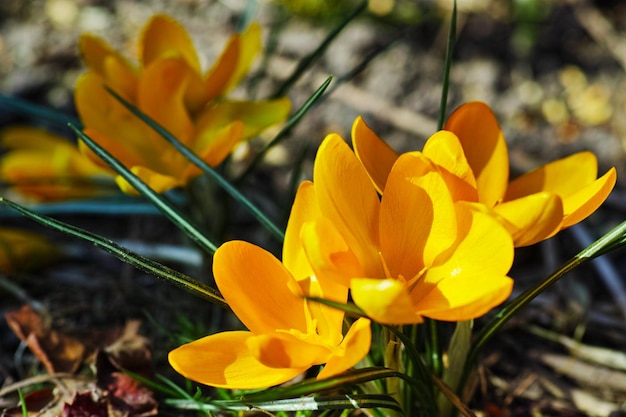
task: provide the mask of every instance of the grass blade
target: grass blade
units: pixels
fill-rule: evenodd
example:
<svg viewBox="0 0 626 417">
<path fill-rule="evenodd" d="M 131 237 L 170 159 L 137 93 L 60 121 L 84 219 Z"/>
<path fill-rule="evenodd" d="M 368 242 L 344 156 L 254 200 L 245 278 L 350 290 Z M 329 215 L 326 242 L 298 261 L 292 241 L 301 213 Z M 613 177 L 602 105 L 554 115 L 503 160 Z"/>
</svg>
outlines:
<svg viewBox="0 0 626 417">
<path fill-rule="evenodd" d="M 99 157 L 136 189 L 141 194 L 145 197 L 160 211 L 193 240 L 203 249 L 212 254 L 216 251 L 217 246 L 200 232 L 200 228 L 184 215 L 177 210 L 173 205 L 162 196 L 153 190 L 120 162 L 103 148 L 77 128 L 71 124 L 69 125 L 84 143 Z"/>
<path fill-rule="evenodd" d="M 451 68 L 453 51 L 456 38 L 457 10 L 456 0 L 453 2 L 453 9 L 450 23 L 450 27 L 446 51 L 444 67 L 444 75 L 443 80 L 438 125 L 438 130 L 442 129 L 445 123 L 449 83 L 450 70 Z"/>
<path fill-rule="evenodd" d="M 333 76 L 329 76 L 325 81 L 314 93 L 294 114 L 285 124 L 279 133 L 268 143 L 261 150 L 255 157 L 238 179 L 237 182 L 240 182 L 249 175 L 263 158 L 269 149 L 281 142 L 284 139 L 294 126 L 296 126 L 301 119 L 318 101 L 332 81 Z"/>
<path fill-rule="evenodd" d="M 229 308 L 226 302 L 217 290 L 199 281 L 166 266 L 128 250 L 112 241 L 96 234 L 66 223 L 44 216 L 38 214 L 18 204 L 0 197 L 0 203 L 6 205 L 19 212 L 25 216 L 48 227 L 79 238 L 87 241 L 115 256 L 119 259 L 145 272 L 170 282 L 180 287 L 193 294 L 226 308 Z"/>
<path fill-rule="evenodd" d="M 40 121 L 44 120 L 52 124 L 62 127 L 66 127 L 69 122 L 77 126 L 81 126 L 80 120 L 72 116 L 59 111 L 47 107 L 34 104 L 16 97 L 0 94 L 0 107 L 7 109 L 15 113 L 21 114 L 30 118 Z"/>
<path fill-rule="evenodd" d="M 121 97 L 114 91 L 107 87 L 105 87 L 110 94 L 136 116 L 162 136 L 165 140 L 171 144 L 186 158 L 192 163 L 202 170 L 202 172 L 214 179 L 233 199 L 241 204 L 253 214 L 259 221 L 264 226 L 274 235 L 280 240 L 284 240 L 284 232 L 279 228 L 260 210 L 248 199 L 244 196 L 218 173 L 214 168 L 209 165 L 191 150 L 165 129 L 133 105 Z"/>
<path fill-rule="evenodd" d="M 217 400 L 206 403 L 201 403 L 197 401 L 183 400 L 166 400 L 166 403 L 179 409 L 210 411 L 226 410 L 237 411 L 284 412 L 326 410 L 342 410 L 372 408 L 385 408 L 394 410 L 402 413 L 402 411 L 397 402 L 390 397 L 385 395 L 370 395 L 366 394 L 356 395 L 347 395 L 341 395 L 315 398 L 311 397 L 283 399 L 272 401 L 258 402 L 224 401 Z"/>
<path fill-rule="evenodd" d="M 325 51 L 328 47 L 349 23 L 367 8 L 367 2 L 365 1 L 341 22 L 312 53 L 300 60 L 298 65 L 292 74 L 278 88 L 272 96 L 272 98 L 276 98 L 284 96 L 289 89 L 294 85 L 303 74 Z"/>
</svg>

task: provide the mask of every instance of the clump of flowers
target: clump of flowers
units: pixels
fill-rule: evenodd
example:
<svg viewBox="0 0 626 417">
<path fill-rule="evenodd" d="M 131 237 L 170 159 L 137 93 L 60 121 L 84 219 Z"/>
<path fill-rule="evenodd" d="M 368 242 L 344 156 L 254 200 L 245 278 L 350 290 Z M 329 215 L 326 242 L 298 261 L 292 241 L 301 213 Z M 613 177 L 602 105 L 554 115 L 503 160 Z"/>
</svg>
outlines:
<svg viewBox="0 0 626 417">
<path fill-rule="evenodd" d="M 517 247 L 530 245 L 554 236 L 557 232 L 578 223 L 594 212 L 608 196 L 616 183 L 616 169 L 612 168 L 598 179 L 597 157 L 590 152 L 580 152 L 538 168 L 509 182 L 509 163 L 508 152 L 504 136 L 491 109 L 483 103 L 473 102 L 460 106 L 449 118 L 443 130 L 430 137 L 424 147 L 423 154 L 441 169 L 450 184 L 456 191 L 455 199 L 479 203 L 501 222 L 511 234 Z M 361 120 L 356 120 L 353 130 L 353 143 L 356 153 L 379 191 L 384 192 L 391 168 L 399 156 Z"/>
<path fill-rule="evenodd" d="M 181 25 L 167 15 L 156 15 L 148 21 L 139 38 L 139 66 L 134 65 L 100 39 L 91 35 L 83 35 L 80 40 L 80 50 L 89 71 L 77 80 L 75 95 L 76 106 L 84 126 L 84 132 L 134 172 L 141 179 L 158 192 L 187 184 L 190 179 L 200 174 L 200 170 L 182 156 L 150 127 L 134 115 L 121 103 L 107 91 L 107 87 L 158 123 L 212 166 L 216 166 L 226 158 L 237 143 L 252 137 L 269 126 L 284 121 L 290 111 L 290 102 L 286 98 L 263 101 L 230 100 L 225 97 L 241 80 L 249 70 L 255 56 L 261 48 L 260 26 L 252 24 L 242 33 L 233 35 L 215 64 L 207 72 L 202 72 L 197 53 L 189 36 Z M 119 176 L 117 181 L 123 191 L 133 193 L 133 188 Z M 84 154 L 106 167 L 88 148 L 83 147 Z"/>
<path fill-rule="evenodd" d="M 64 138 L 42 129 L 24 126 L 13 126 L 0 131 L 0 148 L 7 151 L 0 159 L 0 176 L 13 190 L 24 198 L 40 202 L 58 201 L 98 196 L 112 192 L 113 177 L 109 170 L 102 168 L 83 156 L 75 144 Z"/>
</svg>

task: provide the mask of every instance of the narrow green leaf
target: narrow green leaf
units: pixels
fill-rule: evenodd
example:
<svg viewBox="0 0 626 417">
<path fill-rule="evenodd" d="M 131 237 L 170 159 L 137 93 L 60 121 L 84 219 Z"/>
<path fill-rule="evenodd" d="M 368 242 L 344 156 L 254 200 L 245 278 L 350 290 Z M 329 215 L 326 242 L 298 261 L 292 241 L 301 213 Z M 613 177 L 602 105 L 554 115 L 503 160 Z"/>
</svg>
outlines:
<svg viewBox="0 0 626 417">
<path fill-rule="evenodd" d="M 28 409 L 26 404 L 24 395 L 23 394 L 21 389 L 18 389 L 18 395 L 21 408 L 22 417 L 27 417 L 29 416 Z"/>
<path fill-rule="evenodd" d="M 84 143 L 99 157 L 109 165 L 141 194 L 149 200 L 160 211 L 193 240 L 203 249 L 212 254 L 216 251 L 217 246 L 201 233 L 199 227 L 182 213 L 177 210 L 173 205 L 162 196 L 153 190 L 120 162 L 107 151 L 77 128 L 71 124 L 69 125 Z"/>
<path fill-rule="evenodd" d="M 290 76 L 278 88 L 272 96 L 272 98 L 276 98 L 284 96 L 289 89 L 295 84 L 308 68 L 310 68 L 313 64 L 324 52 L 348 24 L 367 8 L 367 1 L 363 1 L 359 7 L 346 17 L 346 19 L 339 24 L 312 53 L 300 60 L 298 65 Z"/>
<path fill-rule="evenodd" d="M 269 149 L 280 143 L 284 139 L 294 126 L 296 126 L 304 115 L 316 104 L 332 81 L 333 76 L 329 76 L 325 81 L 314 93 L 294 114 L 285 124 L 283 128 L 279 132 L 272 140 L 263 147 L 246 169 L 240 176 L 237 182 L 240 182 L 250 174 L 263 158 Z"/>
<path fill-rule="evenodd" d="M 326 305 L 331 307 L 345 312 L 353 316 L 358 317 L 367 317 L 364 311 L 354 304 L 348 303 L 343 303 L 330 300 L 322 298 L 314 297 L 306 297 L 306 299 Z"/>
<path fill-rule="evenodd" d="M 457 9 L 456 0 L 453 2 L 453 9 L 451 18 L 444 65 L 444 74 L 442 86 L 442 90 L 438 123 L 438 130 L 442 129 L 445 123 L 449 84 L 449 79 L 452 60 L 452 56 L 456 39 Z"/>
<path fill-rule="evenodd" d="M 0 94 L 0 107 L 7 109 L 12 112 L 23 115 L 38 121 L 46 121 L 60 127 L 66 127 L 69 122 L 77 126 L 81 125 L 81 121 L 72 116 L 57 110 L 47 107 L 34 104 L 16 97 Z"/>
<path fill-rule="evenodd" d="M 462 375 L 465 364 L 471 345 L 471 341 L 473 325 L 473 320 L 461 321 L 456 323 L 456 327 L 449 344 L 448 353 L 448 365 L 444 370 L 442 379 L 444 383 L 454 391 L 457 387 Z M 441 415 L 444 416 L 451 414 L 452 410 L 452 403 L 444 392 L 441 392 L 438 398 L 438 407 Z"/>
<path fill-rule="evenodd" d="M 390 397 L 385 395 L 369 395 L 365 394 L 355 395 L 345 395 L 315 398 L 311 397 L 284 399 L 272 401 L 258 402 L 226 401 L 218 400 L 201 403 L 197 401 L 183 400 L 164 400 L 167 404 L 179 409 L 210 411 L 217 411 L 224 410 L 235 411 L 286 412 L 305 411 L 328 410 L 340 410 L 374 408 L 383 408 L 392 409 L 402 413 L 402 411 L 397 402 Z"/>
<path fill-rule="evenodd" d="M 110 88 L 105 86 L 106 90 L 123 105 L 136 116 L 154 130 L 177 149 L 182 155 L 199 168 L 204 173 L 212 178 L 236 201 L 243 205 L 265 227 L 282 242 L 284 239 L 284 232 L 279 228 L 259 209 L 248 199 L 244 196 L 213 168 L 203 160 L 189 148 L 181 142 L 164 128 L 136 107 L 127 101 Z"/>
<path fill-rule="evenodd" d="M 409 378 L 402 373 L 395 370 L 382 367 L 369 367 L 349 371 L 336 376 L 321 380 L 313 379 L 308 379 L 286 387 L 278 387 L 272 388 L 255 393 L 242 396 L 241 401 L 246 402 L 269 401 L 280 399 L 297 397 L 311 394 L 323 391 L 328 391 L 343 388 L 365 382 L 379 379 L 396 377 L 403 378 Z"/>
<path fill-rule="evenodd" d="M 225 308 L 229 308 L 226 302 L 217 290 L 203 283 L 177 271 L 143 256 L 137 254 L 119 245 L 108 239 L 77 227 L 39 214 L 7 199 L 0 197 L 0 203 L 8 206 L 21 213 L 25 216 L 48 227 L 70 235 L 78 237 L 89 242 L 115 256 L 119 259 L 145 272 L 172 283 L 195 295 L 217 304 Z"/>
</svg>

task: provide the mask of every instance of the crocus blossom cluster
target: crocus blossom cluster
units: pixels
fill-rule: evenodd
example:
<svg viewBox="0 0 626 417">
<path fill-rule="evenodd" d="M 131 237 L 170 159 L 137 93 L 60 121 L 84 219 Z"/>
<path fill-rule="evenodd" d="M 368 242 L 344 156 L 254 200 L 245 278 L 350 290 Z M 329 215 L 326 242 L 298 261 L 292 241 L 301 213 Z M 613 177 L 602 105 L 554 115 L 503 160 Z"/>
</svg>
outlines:
<svg viewBox="0 0 626 417">
<path fill-rule="evenodd" d="M 425 317 L 446 321 L 462 321 L 480 317 L 510 297 L 514 281 L 507 275 L 513 261 L 514 247 L 536 243 L 585 218 L 603 202 L 616 181 L 614 168 L 597 180 L 597 161 L 588 151 L 546 165 L 509 183 L 508 153 L 503 135 L 490 109 L 482 103 L 467 103 L 452 114 L 445 129 L 432 135 L 423 149 L 398 155 L 358 117 L 352 128 L 354 153 L 338 134 L 328 135 L 319 148 L 314 164 L 313 181 L 304 181 L 297 191 L 284 242 L 282 263 L 259 247 L 242 241 L 227 242 L 216 251 L 213 270 L 219 289 L 249 331 L 219 333 L 181 347 L 170 353 L 170 361 L 176 370 L 190 378 L 209 385 L 232 388 L 258 388 L 283 383 L 313 365 L 326 364 L 317 377 L 330 377 L 356 364 L 367 353 L 370 345 L 369 319 L 357 319 L 345 335 L 341 331 L 342 312 L 311 301 L 314 297 L 345 303 L 350 298 L 370 320 L 392 325 L 421 323 Z"/>
<path fill-rule="evenodd" d="M 429 138 L 422 153 L 444 172 L 450 184 L 457 189 L 456 199 L 479 203 L 502 223 L 512 235 L 516 247 L 531 245 L 555 235 L 559 231 L 580 222 L 596 210 L 608 196 L 616 183 L 616 169 L 612 168 L 598 179 L 597 158 L 590 152 L 581 152 L 547 164 L 509 182 L 509 162 L 507 146 L 501 129 L 492 111 L 485 103 L 471 102 L 461 106 L 450 116 L 443 130 Z M 353 144 L 355 151 L 379 191 L 384 192 L 392 166 L 400 156 L 359 119 L 355 125 L 353 133 Z"/>
<path fill-rule="evenodd" d="M 289 113 L 290 103 L 287 98 L 265 101 L 244 101 L 228 100 L 224 97 L 237 85 L 248 71 L 261 45 L 260 27 L 253 23 L 242 33 L 233 35 L 215 64 L 207 72 L 202 72 L 198 56 L 189 35 L 181 25 L 167 15 L 156 15 L 148 21 L 141 34 L 139 42 L 140 66 L 132 64 L 102 40 L 91 35 L 83 35 L 80 40 L 80 50 L 89 71 L 77 80 L 75 98 L 77 110 L 84 124 L 84 132 L 132 170 L 141 179 L 158 192 L 184 185 L 192 178 L 200 174 L 200 170 L 189 162 L 152 129 L 128 110 L 105 89 L 108 87 L 157 122 L 212 166 L 216 166 L 224 160 L 238 142 L 250 138 L 269 126 L 283 121 Z M 116 180 L 124 192 L 133 192 L 132 187 L 119 176 Z M 83 151 L 95 161 L 105 166 L 91 151 L 84 147 Z"/>
<path fill-rule="evenodd" d="M 1 130 L 0 135 L 0 148 L 6 151 L 0 159 L 0 178 L 11 186 L 13 190 L 27 198 L 36 201 L 54 201 L 90 197 L 112 192 L 114 187 L 112 174 L 84 157 L 79 151 L 75 144 L 62 137 L 41 129 L 24 126 L 14 126 Z"/>
</svg>

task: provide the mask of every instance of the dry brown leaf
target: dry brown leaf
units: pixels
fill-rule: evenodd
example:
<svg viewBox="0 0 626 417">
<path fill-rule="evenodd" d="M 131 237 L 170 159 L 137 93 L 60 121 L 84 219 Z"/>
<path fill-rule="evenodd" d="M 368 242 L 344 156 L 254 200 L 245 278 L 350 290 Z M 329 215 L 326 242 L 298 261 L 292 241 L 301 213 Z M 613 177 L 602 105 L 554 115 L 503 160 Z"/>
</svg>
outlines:
<svg viewBox="0 0 626 417">
<path fill-rule="evenodd" d="M 29 306 L 25 305 L 21 309 L 12 311 L 6 314 L 5 318 L 9 326 L 13 331 L 30 349 L 37 358 L 42 362 L 49 373 L 62 372 L 75 372 L 82 362 L 85 354 L 85 346 L 77 339 L 52 329 L 48 321 L 43 318 Z"/>
</svg>

